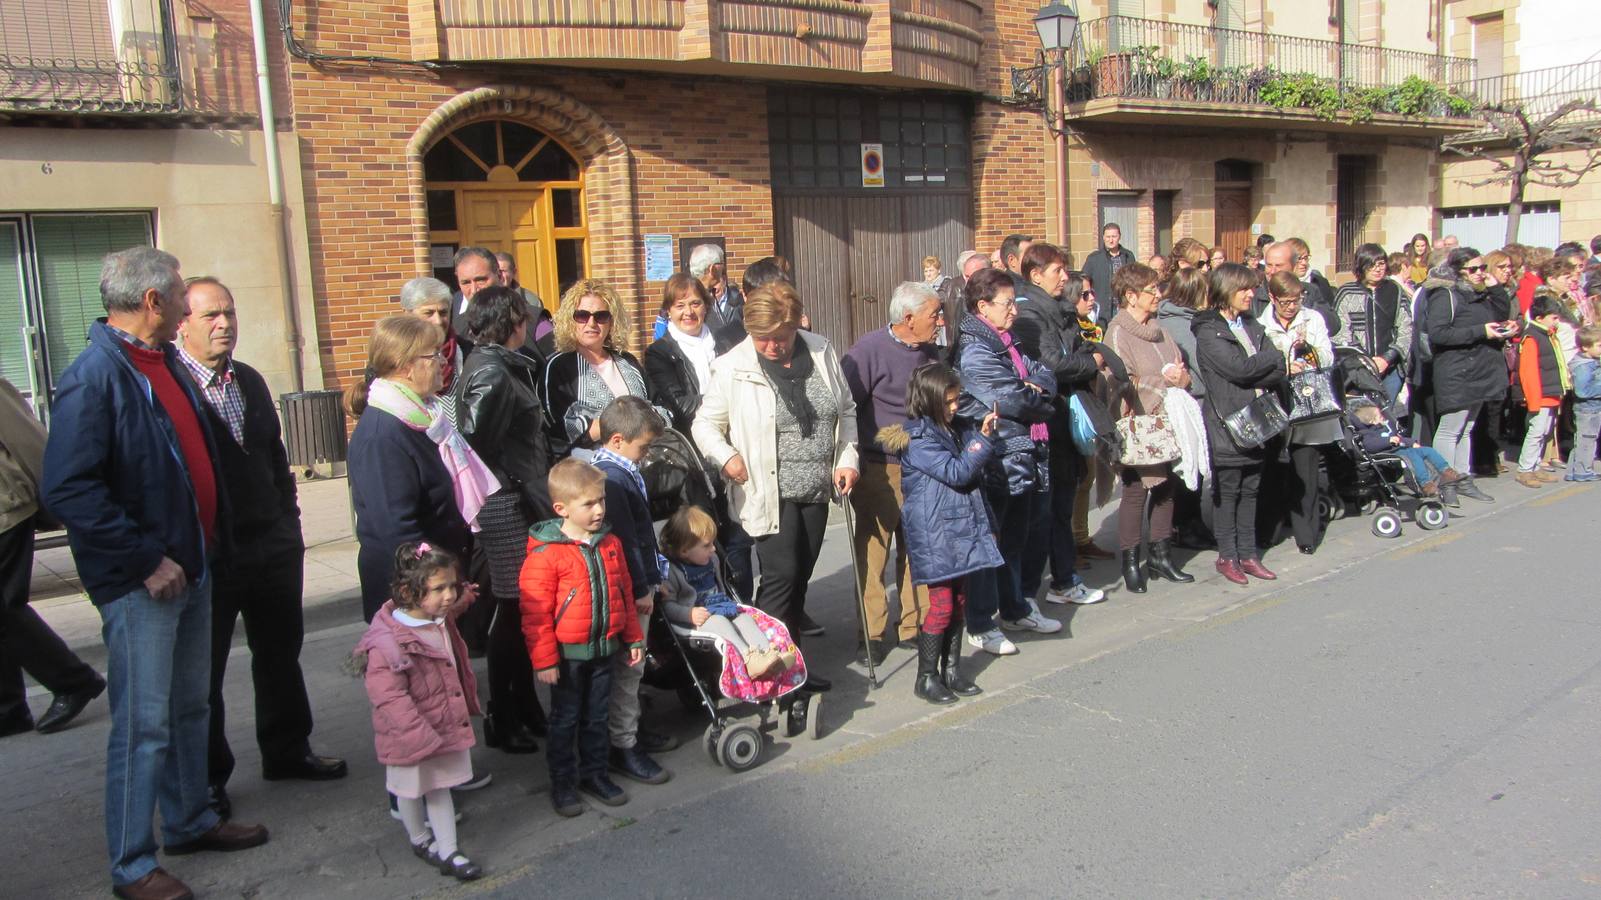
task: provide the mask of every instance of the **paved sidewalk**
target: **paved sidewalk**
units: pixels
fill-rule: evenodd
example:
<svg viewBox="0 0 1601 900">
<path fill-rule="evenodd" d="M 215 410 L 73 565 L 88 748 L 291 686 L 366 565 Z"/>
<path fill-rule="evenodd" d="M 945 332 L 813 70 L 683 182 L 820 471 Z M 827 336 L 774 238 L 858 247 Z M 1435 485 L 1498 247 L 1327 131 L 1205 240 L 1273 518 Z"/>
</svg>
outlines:
<svg viewBox="0 0 1601 900">
<path fill-rule="evenodd" d="M 267 848 L 238 854 L 205 854 L 162 862 L 204 896 L 291 897 L 415 897 L 491 890 L 503 878 L 526 876 L 534 859 L 601 830 L 625 827 L 641 817 L 668 813 L 679 804 L 796 766 L 824 765 L 909 739 L 929 728 L 958 726 L 978 710 L 1013 701 L 1032 679 L 1252 603 L 1318 595 L 1326 575 L 1383 553 L 1420 554 L 1454 539 L 1452 530 L 1430 535 L 1409 524 L 1399 542 L 1373 538 L 1364 519 L 1337 521 L 1316 557 L 1278 549 L 1266 557 L 1282 580 L 1240 589 L 1214 575 L 1209 552 L 1187 563 L 1200 582 L 1188 587 L 1153 581 L 1150 593 L 1136 598 L 1121 592 L 1114 562 L 1098 563 L 1087 580 L 1111 591 L 1100 606 L 1046 610 L 1068 623 L 1058 636 L 1015 635 L 1023 653 L 1002 660 L 966 651 L 986 696 L 936 710 L 910 693 L 915 661 L 911 648 L 896 649 L 879 672 L 882 687 L 870 690 L 865 671 L 853 662 L 857 620 L 843 530 L 837 523 L 830 529 L 808 604 L 829 635 L 807 643 L 809 660 L 836 683 L 825 699 L 823 740 L 769 740 L 762 763 L 743 775 L 717 767 L 697 745 L 706 723 L 700 714 L 683 712 L 675 696 L 648 691 L 647 721 L 684 739 L 685 746 L 661 758 L 676 776 L 664 787 L 625 784 L 633 798 L 626 806 L 562 820 L 550 810 L 543 755 L 512 757 L 481 747 L 474 750 L 475 766 L 494 774 L 494 785 L 463 800 L 462 844 L 487 868 L 489 878 L 473 887 L 460 887 L 419 864 L 384 809 L 382 769 L 373 757 L 368 704 L 361 683 L 340 668 L 362 631 L 343 479 L 302 486 L 308 541 L 307 640 L 302 659 L 317 718 L 314 749 L 349 759 L 352 774 L 346 781 L 322 784 L 260 781 L 246 651 L 237 635 L 228 680 L 230 731 L 239 765 L 230 788 L 239 822 L 265 822 L 274 834 Z M 8 839 L 0 850 L 8 897 L 81 897 L 107 894 L 102 816 L 106 707 L 101 699 L 66 732 L 49 736 L 30 734 L 0 740 L 9 788 L 0 809 Z M 97 615 L 85 600 L 58 596 L 39 599 L 40 612 L 94 665 L 103 666 Z M 1508 507 L 1593 489 L 1585 485 L 1518 493 L 1510 483 L 1491 482 L 1503 495 L 1495 506 L 1469 504 L 1454 522 L 1470 525 Z M 39 562 L 54 578 L 68 573 L 63 551 L 51 551 Z M 44 698 L 35 690 L 33 706 L 42 712 Z"/>
</svg>

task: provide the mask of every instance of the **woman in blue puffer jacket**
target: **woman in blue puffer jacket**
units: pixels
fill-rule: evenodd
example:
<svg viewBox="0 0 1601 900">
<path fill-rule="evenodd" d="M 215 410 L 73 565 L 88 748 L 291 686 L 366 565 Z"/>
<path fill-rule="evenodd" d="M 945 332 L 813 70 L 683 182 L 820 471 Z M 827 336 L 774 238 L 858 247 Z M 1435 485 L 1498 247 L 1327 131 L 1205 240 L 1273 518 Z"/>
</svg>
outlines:
<svg viewBox="0 0 1601 900">
<path fill-rule="evenodd" d="M 975 429 L 969 420 L 956 420 L 962 382 L 948 365 L 933 362 L 916 368 L 909 379 L 907 393 L 907 424 L 882 428 L 877 435 L 880 445 L 901 457 L 902 522 L 913 583 L 928 585 L 929 609 L 918 636 L 918 675 L 914 685 L 915 695 L 933 703 L 948 703 L 981 691 L 960 673 L 962 612 L 966 596 L 981 583 L 992 584 L 996 567 L 1003 564 L 990 511 L 982 487 L 984 471 L 998 450 L 997 415 L 991 411 Z"/>
<path fill-rule="evenodd" d="M 975 273 L 963 292 L 967 312 L 959 326 L 957 357 L 962 384 L 958 413 L 971 421 L 979 421 L 991 413 L 997 413 L 998 464 L 990 465 L 985 490 L 1001 533 L 1016 536 L 1001 549 L 1005 563 L 997 573 L 995 593 L 971 593 L 965 615 L 970 643 L 999 656 L 1019 652 L 995 625 L 995 614 L 999 611 L 1003 628 L 1048 633 L 1060 631 L 1061 623 L 1043 616 L 1030 599 L 1022 595 L 1022 558 L 1031 521 L 1035 522 L 1034 505 L 1048 498 L 1048 420 L 1052 417 L 1057 386 L 1052 371 L 1026 356 L 1013 343 L 1010 329 L 1017 316 L 1012 278 L 1004 271 L 989 269 Z"/>
</svg>

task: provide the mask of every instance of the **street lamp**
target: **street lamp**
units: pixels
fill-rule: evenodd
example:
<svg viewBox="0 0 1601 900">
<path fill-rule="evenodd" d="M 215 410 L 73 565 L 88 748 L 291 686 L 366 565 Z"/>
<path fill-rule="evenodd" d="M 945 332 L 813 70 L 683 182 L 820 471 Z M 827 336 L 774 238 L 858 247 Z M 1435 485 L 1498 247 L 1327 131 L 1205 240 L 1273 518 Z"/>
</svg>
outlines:
<svg viewBox="0 0 1601 900">
<path fill-rule="evenodd" d="M 1071 4 L 1060 0 L 1053 1 L 1040 9 L 1032 20 L 1043 48 L 1048 54 L 1053 51 L 1064 52 L 1071 46 L 1076 30 L 1079 17 Z"/>
<path fill-rule="evenodd" d="M 1046 59 L 1045 67 L 1049 70 L 1051 101 L 1055 106 L 1055 123 L 1050 122 L 1051 112 L 1047 103 L 1047 123 L 1054 134 L 1056 155 L 1055 178 L 1058 242 L 1065 247 L 1069 245 L 1067 204 L 1068 198 L 1066 155 L 1067 151 L 1065 118 L 1067 53 L 1076 37 L 1078 15 L 1067 0 L 1052 0 L 1049 4 L 1041 8 L 1032 20 L 1040 40 Z M 1053 54 L 1056 58 L 1054 63 L 1049 61 Z"/>
</svg>

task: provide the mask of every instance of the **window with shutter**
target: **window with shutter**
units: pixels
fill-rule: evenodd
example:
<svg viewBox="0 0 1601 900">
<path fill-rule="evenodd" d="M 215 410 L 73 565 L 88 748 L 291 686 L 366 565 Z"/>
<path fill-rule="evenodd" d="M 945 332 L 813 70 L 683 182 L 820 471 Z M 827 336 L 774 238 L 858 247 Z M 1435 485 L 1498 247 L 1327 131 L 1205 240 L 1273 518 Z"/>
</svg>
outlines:
<svg viewBox="0 0 1601 900">
<path fill-rule="evenodd" d="M 100 271 L 104 255 L 135 246 L 153 244 L 150 216 L 145 213 L 100 213 L 92 214 L 49 214 L 30 217 L 40 292 L 45 351 L 51 382 L 56 381 L 86 345 L 89 324 L 105 315 L 99 291 Z"/>
<path fill-rule="evenodd" d="M 31 393 L 30 362 L 24 330 L 27 322 L 24 303 L 23 279 L 19 225 L 15 222 L 0 222 L 0 376 L 26 395 Z"/>
</svg>

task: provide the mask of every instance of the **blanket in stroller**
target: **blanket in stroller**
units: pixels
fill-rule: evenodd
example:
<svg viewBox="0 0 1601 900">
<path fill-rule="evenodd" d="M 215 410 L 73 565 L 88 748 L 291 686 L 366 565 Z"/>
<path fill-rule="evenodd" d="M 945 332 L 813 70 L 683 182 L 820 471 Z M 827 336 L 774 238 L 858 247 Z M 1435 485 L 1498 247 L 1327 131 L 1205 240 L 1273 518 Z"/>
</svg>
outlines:
<svg viewBox="0 0 1601 900">
<path fill-rule="evenodd" d="M 806 680 L 806 667 L 804 659 L 784 624 L 756 608 L 740 603 L 740 611 L 751 616 L 774 649 L 781 652 L 793 648 L 796 655 L 796 665 L 775 676 L 770 675 L 761 679 L 752 679 L 746 669 L 742 658 L 732 645 L 718 635 L 693 629 L 689 633 L 693 636 L 713 640 L 722 658 L 722 667 L 718 687 L 723 697 L 744 702 L 761 703 L 778 699 L 798 689 Z"/>
</svg>

